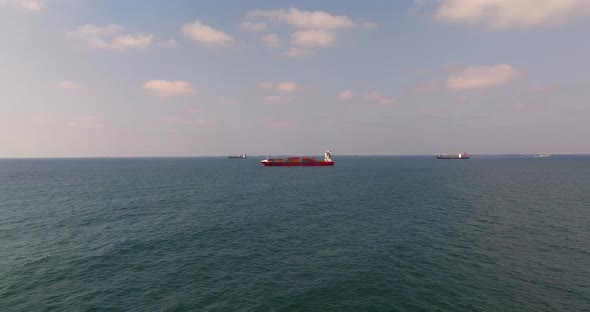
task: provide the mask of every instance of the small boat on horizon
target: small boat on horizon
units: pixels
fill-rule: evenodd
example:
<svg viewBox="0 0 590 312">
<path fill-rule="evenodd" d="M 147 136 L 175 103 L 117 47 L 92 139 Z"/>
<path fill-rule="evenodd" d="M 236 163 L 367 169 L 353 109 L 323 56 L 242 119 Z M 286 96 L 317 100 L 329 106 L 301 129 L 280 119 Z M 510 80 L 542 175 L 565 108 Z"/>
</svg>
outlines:
<svg viewBox="0 0 590 312">
<path fill-rule="evenodd" d="M 247 155 L 245 153 L 243 154 L 236 155 L 236 154 L 228 156 L 228 159 L 247 159 Z"/>
<path fill-rule="evenodd" d="M 302 156 L 303 157 L 295 156 L 284 158 L 273 158 L 267 157 L 267 159 L 262 160 L 261 163 L 264 166 L 334 166 L 335 162 L 332 158 L 331 150 L 327 150 L 324 155 L 324 160 L 317 160 L 316 157 Z"/>
<path fill-rule="evenodd" d="M 456 154 L 439 154 L 437 155 L 437 159 L 469 159 L 470 157 L 468 153 L 466 152 L 462 152 L 464 153 Z"/>
</svg>

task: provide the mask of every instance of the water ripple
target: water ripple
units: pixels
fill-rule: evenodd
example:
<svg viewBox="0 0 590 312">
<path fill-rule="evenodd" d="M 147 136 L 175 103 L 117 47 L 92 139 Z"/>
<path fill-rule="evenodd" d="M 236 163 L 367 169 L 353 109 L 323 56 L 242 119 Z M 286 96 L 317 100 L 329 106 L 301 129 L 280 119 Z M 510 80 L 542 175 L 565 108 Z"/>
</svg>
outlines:
<svg viewBox="0 0 590 312">
<path fill-rule="evenodd" d="M 589 158 L 552 157 L 541 163 L 535 159 L 489 158 L 442 162 L 425 157 L 360 157 L 343 159 L 333 168 L 261 168 L 256 159 L 233 162 L 218 158 L 182 159 L 0 160 L 0 311 L 9 311 L 339 311 L 585 311 L 590 304 L 590 230 Z"/>
</svg>

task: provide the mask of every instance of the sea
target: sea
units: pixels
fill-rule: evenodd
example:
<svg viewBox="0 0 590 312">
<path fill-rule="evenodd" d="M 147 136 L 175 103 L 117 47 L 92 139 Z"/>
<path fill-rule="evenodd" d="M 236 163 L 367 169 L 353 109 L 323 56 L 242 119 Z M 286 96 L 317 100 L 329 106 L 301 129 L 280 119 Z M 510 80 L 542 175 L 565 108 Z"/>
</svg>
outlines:
<svg viewBox="0 0 590 312">
<path fill-rule="evenodd" d="M 590 311 L 590 155 L 558 155 L 544 157 L 474 155 L 470 160 L 438 160 L 433 156 L 335 156 L 335 167 L 262 167 L 261 158 L 231 159 L 223 157 L 163 158 L 0 159 L 0 311 Z"/>
</svg>

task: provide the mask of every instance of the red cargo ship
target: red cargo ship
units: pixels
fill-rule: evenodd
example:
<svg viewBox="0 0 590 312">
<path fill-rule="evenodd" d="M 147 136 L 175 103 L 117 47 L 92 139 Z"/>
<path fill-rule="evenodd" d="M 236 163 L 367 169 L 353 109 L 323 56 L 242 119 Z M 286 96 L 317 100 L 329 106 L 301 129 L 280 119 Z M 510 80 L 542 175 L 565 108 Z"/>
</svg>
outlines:
<svg viewBox="0 0 590 312">
<path fill-rule="evenodd" d="M 302 156 L 304 157 L 290 157 L 277 159 L 269 158 L 261 161 L 263 166 L 334 166 L 334 162 L 331 155 L 331 151 L 329 150 L 325 152 L 325 156 L 323 160 L 318 160 L 314 157 Z"/>
</svg>

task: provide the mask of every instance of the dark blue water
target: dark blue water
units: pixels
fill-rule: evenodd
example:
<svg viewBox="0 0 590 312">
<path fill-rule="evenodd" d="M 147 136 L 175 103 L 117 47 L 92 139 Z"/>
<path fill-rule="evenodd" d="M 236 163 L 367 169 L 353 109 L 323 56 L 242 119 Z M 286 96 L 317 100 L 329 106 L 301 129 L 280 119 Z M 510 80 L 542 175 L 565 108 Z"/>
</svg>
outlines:
<svg viewBox="0 0 590 312">
<path fill-rule="evenodd" d="M 338 158 L 334 168 L 261 168 L 259 159 L 231 160 L 223 158 L 0 160 L 0 311 L 588 311 L 590 307 L 590 156 L 556 156 L 548 158 L 503 157 L 475 157 L 469 160 L 437 160 L 432 157 L 372 157 Z"/>
</svg>

